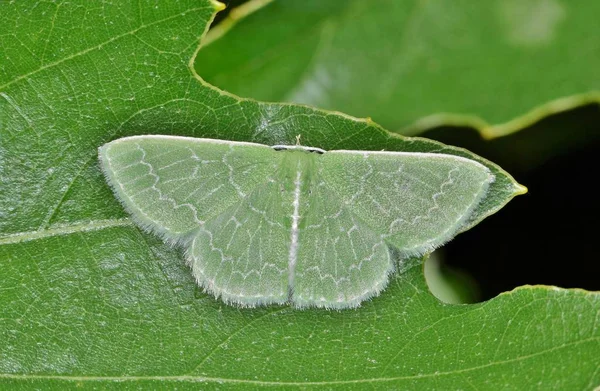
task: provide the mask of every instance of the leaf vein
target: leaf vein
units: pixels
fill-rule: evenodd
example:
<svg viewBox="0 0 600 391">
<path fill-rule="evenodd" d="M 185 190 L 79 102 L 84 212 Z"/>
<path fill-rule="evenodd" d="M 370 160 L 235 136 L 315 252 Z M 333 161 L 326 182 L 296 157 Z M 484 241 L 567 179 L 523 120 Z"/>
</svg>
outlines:
<svg viewBox="0 0 600 391">
<path fill-rule="evenodd" d="M 56 61 L 43 65 L 29 72 L 16 77 L 3 85 L 0 85 L 0 90 L 4 89 L 24 79 L 26 79 L 40 72 L 57 66 L 72 59 L 82 56 L 90 52 L 101 49 L 107 45 L 120 39 L 128 36 L 132 36 L 143 29 L 174 19 L 185 16 L 187 14 L 193 12 L 205 10 L 205 7 L 196 7 L 184 12 L 161 19 L 155 21 L 147 24 L 142 24 L 137 28 L 115 36 L 95 46 L 91 47 L 85 49 Z M 23 43 L 23 47 L 27 48 L 27 46 Z"/>
</svg>

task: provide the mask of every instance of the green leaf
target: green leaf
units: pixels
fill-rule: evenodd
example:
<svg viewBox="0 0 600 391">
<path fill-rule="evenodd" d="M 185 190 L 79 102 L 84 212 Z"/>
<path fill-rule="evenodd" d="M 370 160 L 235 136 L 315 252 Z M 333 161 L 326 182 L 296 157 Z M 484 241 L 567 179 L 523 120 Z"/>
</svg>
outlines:
<svg viewBox="0 0 600 391">
<path fill-rule="evenodd" d="M 199 290 L 181 253 L 133 225 L 103 179 L 97 160 L 97 148 L 115 138 L 138 134 L 171 134 L 276 144 L 293 144 L 300 133 L 304 144 L 322 148 L 434 152 L 453 154 L 477 160 L 492 170 L 496 179 L 470 222 L 470 227 L 499 209 L 523 189 L 501 168 L 466 151 L 423 139 L 405 139 L 387 132 L 372 122 L 301 106 L 262 103 L 237 98 L 203 83 L 189 67 L 199 40 L 218 6 L 206 0 L 156 3 L 0 2 L 0 23 L 6 31 L 0 37 L 0 264 L 0 382 L 2 388 L 57 389 L 73 388 L 141 389 L 254 388 L 258 386 L 332 388 L 489 388 L 491 384 L 508 388 L 583 389 L 600 383 L 598 368 L 599 336 L 596 324 L 600 309 L 599 294 L 545 287 L 525 287 L 478 305 L 453 306 L 440 303 L 427 290 L 419 260 L 409 263 L 383 294 L 356 310 L 337 311 L 315 310 L 299 311 L 289 307 L 248 310 L 225 305 Z"/>
<path fill-rule="evenodd" d="M 314 0 L 269 2 L 253 0 L 241 7 L 208 34 L 207 45 L 201 50 L 196 63 L 197 72 L 209 82 L 241 96 L 270 101 L 288 101 L 341 111 L 357 116 L 370 117 L 387 128 L 405 134 L 415 134 L 440 125 L 460 125 L 478 128 L 487 139 L 509 134 L 535 122 L 547 115 L 592 102 L 600 102 L 600 59 L 595 38 L 600 35 L 600 26 L 595 19 L 600 12 L 600 2 L 589 0 L 575 4 L 560 0 L 498 0 L 482 2 L 436 0 L 432 1 L 356 0 L 340 2 Z"/>
</svg>

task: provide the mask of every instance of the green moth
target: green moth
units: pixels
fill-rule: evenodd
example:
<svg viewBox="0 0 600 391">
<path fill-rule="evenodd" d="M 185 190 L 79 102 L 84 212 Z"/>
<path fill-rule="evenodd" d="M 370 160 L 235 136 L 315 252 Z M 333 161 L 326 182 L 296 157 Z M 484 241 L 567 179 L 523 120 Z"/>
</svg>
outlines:
<svg viewBox="0 0 600 391">
<path fill-rule="evenodd" d="M 351 308 L 378 294 L 386 287 L 390 274 L 403 259 L 424 254 L 450 240 L 466 223 L 494 179 L 488 168 L 473 160 L 446 154 L 339 150 L 331 151 L 296 145 L 269 146 L 253 143 L 169 136 L 147 135 L 118 139 L 99 148 L 100 162 L 108 182 L 125 208 L 140 226 L 183 248 L 196 280 L 204 290 L 227 303 L 250 307 L 261 305 L 288 303 L 297 307 Z"/>
</svg>

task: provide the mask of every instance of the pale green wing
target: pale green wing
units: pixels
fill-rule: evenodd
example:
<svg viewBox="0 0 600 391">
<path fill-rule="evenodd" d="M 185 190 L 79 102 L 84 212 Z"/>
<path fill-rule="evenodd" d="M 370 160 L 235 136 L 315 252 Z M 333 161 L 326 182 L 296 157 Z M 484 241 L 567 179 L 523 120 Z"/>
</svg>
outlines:
<svg viewBox="0 0 600 391">
<path fill-rule="evenodd" d="M 293 276 L 293 291 L 292 300 L 295 306 L 300 307 L 313 306 L 331 308 L 345 308 L 358 306 L 361 302 L 382 290 L 387 284 L 389 274 L 394 268 L 393 260 L 387 245 L 379 233 L 369 227 L 353 215 L 351 206 L 343 204 L 340 197 L 316 177 L 308 186 L 310 190 L 304 194 L 310 195 L 308 201 L 302 202 L 301 219 L 298 248 Z"/>
<path fill-rule="evenodd" d="M 263 145 L 216 140 L 167 136 L 135 136 L 116 140 L 100 147 L 99 158 L 107 180 L 126 209 L 143 227 L 159 234 L 172 241 L 181 242 L 189 234 L 233 205 L 238 204 L 265 179 L 266 175 L 274 170 L 277 165 L 276 157 L 271 148 Z"/>
<path fill-rule="evenodd" d="M 293 301 L 299 306 L 321 306 L 339 308 L 358 305 L 361 301 L 378 293 L 387 283 L 389 273 L 393 270 L 392 253 L 400 259 L 430 251 L 451 239 L 468 219 L 474 209 L 486 193 L 494 177 L 485 166 L 471 160 L 449 155 L 420 153 L 343 151 L 330 151 L 317 158 L 317 174 L 312 182 L 310 205 L 303 210 L 304 225 L 301 231 L 294 278 Z"/>
<path fill-rule="evenodd" d="M 226 301 L 251 306 L 266 304 L 282 304 L 288 301 L 288 283 L 289 269 L 288 256 L 290 244 L 290 227 L 286 221 L 292 210 L 292 201 L 289 192 L 282 192 L 280 182 L 273 179 L 277 173 L 271 173 L 266 181 L 241 202 L 231 207 L 215 219 L 203 225 L 194 240 L 188 254 L 188 259 L 192 262 L 193 272 L 199 284 L 212 293 Z"/>
<path fill-rule="evenodd" d="M 285 216 L 291 214 L 292 200 L 282 201 L 285 196 L 274 178 L 281 164 L 281 154 L 264 145 L 204 139 L 162 136 L 138 136 L 116 140 L 100 148 L 100 160 L 109 183 L 128 212 L 144 227 L 184 246 L 187 259 L 200 286 L 225 301 L 248 305 L 282 303 L 288 300 L 288 267 L 289 227 L 284 227 Z"/>
<path fill-rule="evenodd" d="M 337 194 L 342 204 L 350 206 L 353 215 L 391 244 L 404 256 L 420 255 L 437 247 L 450 240 L 463 225 L 484 196 L 494 177 L 486 167 L 476 161 L 456 156 L 429 153 L 340 151 L 332 151 L 322 156 L 319 176 L 328 187 Z"/>
</svg>

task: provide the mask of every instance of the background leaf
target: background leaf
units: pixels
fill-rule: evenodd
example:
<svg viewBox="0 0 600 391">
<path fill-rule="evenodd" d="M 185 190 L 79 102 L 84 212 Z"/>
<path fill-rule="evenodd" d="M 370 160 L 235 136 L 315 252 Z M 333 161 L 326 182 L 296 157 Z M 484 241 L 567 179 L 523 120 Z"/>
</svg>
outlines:
<svg viewBox="0 0 600 391">
<path fill-rule="evenodd" d="M 0 309 L 0 380 L 5 388 L 170 388 L 195 389 L 204 385 L 219 388 L 274 386 L 337 388 L 389 387 L 394 388 L 463 388 L 502 384 L 509 388 L 590 388 L 600 382 L 597 368 L 599 295 L 582 291 L 540 287 L 522 288 L 481 304 L 462 306 L 443 305 L 428 292 L 418 260 L 409 261 L 384 293 L 356 311 L 299 311 L 284 307 L 243 310 L 222 304 L 198 289 L 179 251 L 140 231 L 128 219 L 106 185 L 97 164 L 97 147 L 112 139 L 133 134 L 171 134 L 272 143 L 293 143 L 298 133 L 306 144 L 327 149 L 340 148 L 446 152 L 477 159 L 493 169 L 498 178 L 472 224 L 497 210 L 522 189 L 497 166 L 466 151 L 423 139 L 405 139 L 388 133 L 374 123 L 301 106 L 262 103 L 237 98 L 204 84 L 188 67 L 200 37 L 218 5 L 207 1 L 140 3 L 0 3 L 0 21 L 8 33 L 0 36 L 0 193 Z"/>
<path fill-rule="evenodd" d="M 475 282 L 466 274 L 451 268 L 444 267 L 443 261 L 441 258 L 442 251 L 435 251 L 429 256 L 424 264 L 423 272 L 426 280 L 428 288 L 434 296 L 444 303 L 453 304 L 475 303 L 479 300 L 478 288 Z"/>
<path fill-rule="evenodd" d="M 268 2 L 253 0 L 243 6 L 254 10 L 260 2 L 268 5 L 245 18 L 243 8 L 210 32 L 207 46 L 201 50 L 196 65 L 199 74 L 212 84 L 242 96 L 271 101 L 288 101 L 343 111 L 356 116 L 370 117 L 387 128 L 406 134 L 415 134 L 440 125 L 468 125 L 478 129 L 487 137 L 496 137 L 516 131 L 550 114 L 592 102 L 600 102 L 600 59 L 596 37 L 600 35 L 600 27 L 594 18 L 600 11 L 600 3 L 590 0 L 575 4 L 560 0 L 497 0 L 485 2 L 457 1 L 395 1 L 391 0 L 330 2 L 316 0 Z"/>
</svg>

